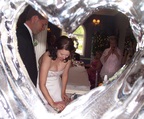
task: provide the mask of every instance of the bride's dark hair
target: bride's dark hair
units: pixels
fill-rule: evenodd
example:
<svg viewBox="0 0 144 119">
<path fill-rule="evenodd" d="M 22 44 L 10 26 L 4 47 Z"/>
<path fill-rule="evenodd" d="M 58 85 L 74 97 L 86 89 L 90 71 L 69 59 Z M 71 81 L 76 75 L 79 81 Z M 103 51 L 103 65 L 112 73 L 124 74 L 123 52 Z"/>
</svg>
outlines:
<svg viewBox="0 0 144 119">
<path fill-rule="evenodd" d="M 74 44 L 72 39 L 67 37 L 68 36 L 60 36 L 56 41 L 54 45 L 50 47 L 48 47 L 47 51 L 51 52 L 50 53 L 50 55 L 49 56 L 53 59 L 51 60 L 55 60 L 57 57 L 57 50 L 61 50 L 64 49 L 69 51 L 70 52 L 70 56 L 69 57 L 65 59 L 65 63 L 66 62 L 73 57 L 73 55 L 75 51 L 75 49 Z"/>
</svg>

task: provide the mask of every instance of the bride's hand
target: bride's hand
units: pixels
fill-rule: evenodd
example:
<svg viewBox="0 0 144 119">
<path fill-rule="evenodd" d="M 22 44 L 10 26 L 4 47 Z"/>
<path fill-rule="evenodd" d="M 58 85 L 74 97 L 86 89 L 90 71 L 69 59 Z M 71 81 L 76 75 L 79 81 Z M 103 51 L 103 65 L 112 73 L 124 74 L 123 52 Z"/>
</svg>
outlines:
<svg viewBox="0 0 144 119">
<path fill-rule="evenodd" d="M 55 103 L 51 106 L 58 112 L 61 112 L 65 107 L 66 106 L 64 102 L 62 101 L 58 102 L 53 102 Z"/>
<path fill-rule="evenodd" d="M 62 97 L 63 101 L 67 103 L 68 102 L 70 102 L 70 98 L 65 94 L 62 94 Z"/>
</svg>

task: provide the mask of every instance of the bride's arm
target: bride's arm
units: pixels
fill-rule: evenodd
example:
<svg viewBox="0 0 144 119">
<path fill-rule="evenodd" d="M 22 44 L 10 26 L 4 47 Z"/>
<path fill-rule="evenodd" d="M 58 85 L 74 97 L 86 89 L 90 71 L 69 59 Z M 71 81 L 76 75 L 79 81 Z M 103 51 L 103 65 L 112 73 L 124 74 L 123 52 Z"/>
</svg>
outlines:
<svg viewBox="0 0 144 119">
<path fill-rule="evenodd" d="M 48 72 L 50 68 L 51 62 L 52 61 L 50 57 L 49 58 L 48 53 L 45 53 L 42 58 L 41 61 L 40 69 L 39 76 L 39 86 L 41 91 L 43 95 L 47 101 L 51 106 L 52 107 L 55 109 L 59 109 L 57 110 L 61 111 L 65 108 L 65 104 L 62 102 L 54 102 L 54 101 L 50 95 L 47 89 L 46 84 L 47 79 L 48 81 L 47 76 Z"/>
<path fill-rule="evenodd" d="M 45 98 L 50 105 L 53 106 L 54 102 L 49 93 L 46 87 L 47 75 L 50 67 L 51 61 L 51 59 L 48 55 L 48 53 L 45 53 L 41 58 L 40 68 L 39 73 L 39 86 L 42 93 Z"/>
<path fill-rule="evenodd" d="M 65 101 L 69 101 L 69 99 L 67 95 L 66 94 L 66 89 L 68 78 L 69 70 L 71 66 L 71 60 L 69 60 L 66 66 L 62 75 L 62 99 Z"/>
</svg>

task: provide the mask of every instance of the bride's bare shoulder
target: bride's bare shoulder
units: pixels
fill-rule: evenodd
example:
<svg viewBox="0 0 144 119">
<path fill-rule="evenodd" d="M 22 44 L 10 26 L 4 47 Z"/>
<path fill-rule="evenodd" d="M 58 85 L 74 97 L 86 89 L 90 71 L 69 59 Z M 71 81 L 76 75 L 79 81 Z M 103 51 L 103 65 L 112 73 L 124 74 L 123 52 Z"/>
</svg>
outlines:
<svg viewBox="0 0 144 119">
<path fill-rule="evenodd" d="M 50 53 L 48 51 L 46 52 L 40 57 L 38 62 L 39 62 L 40 65 L 42 61 L 50 61 L 52 59 L 49 57 Z"/>
</svg>

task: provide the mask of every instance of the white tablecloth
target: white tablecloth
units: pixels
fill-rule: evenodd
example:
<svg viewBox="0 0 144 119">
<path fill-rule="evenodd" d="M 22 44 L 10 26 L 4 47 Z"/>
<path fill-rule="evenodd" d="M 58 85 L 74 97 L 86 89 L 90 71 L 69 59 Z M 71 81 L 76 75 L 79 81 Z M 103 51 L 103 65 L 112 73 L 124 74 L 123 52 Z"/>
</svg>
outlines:
<svg viewBox="0 0 144 119">
<path fill-rule="evenodd" d="M 74 93 L 82 95 L 90 91 L 90 84 L 88 79 L 88 75 L 86 70 L 85 67 L 79 66 L 75 67 L 71 67 L 69 71 L 69 76 L 68 81 L 67 88 L 66 92 L 72 94 Z"/>
</svg>

